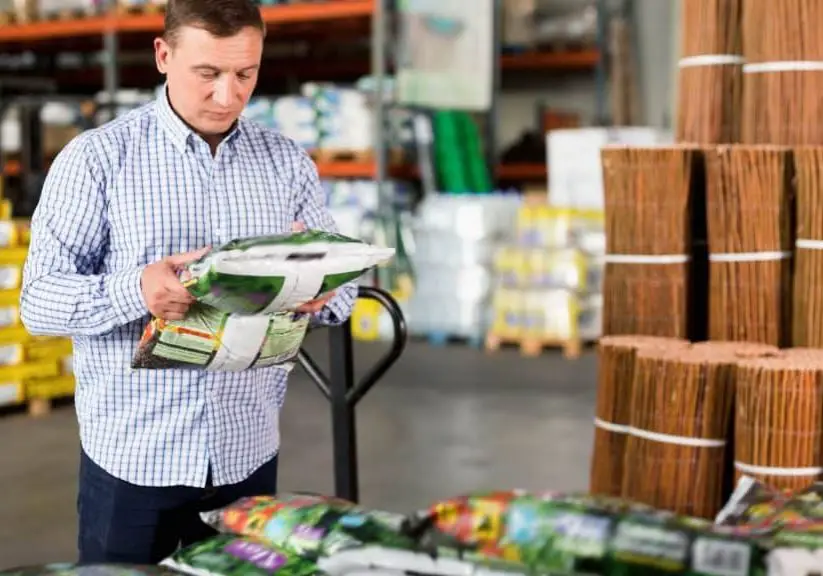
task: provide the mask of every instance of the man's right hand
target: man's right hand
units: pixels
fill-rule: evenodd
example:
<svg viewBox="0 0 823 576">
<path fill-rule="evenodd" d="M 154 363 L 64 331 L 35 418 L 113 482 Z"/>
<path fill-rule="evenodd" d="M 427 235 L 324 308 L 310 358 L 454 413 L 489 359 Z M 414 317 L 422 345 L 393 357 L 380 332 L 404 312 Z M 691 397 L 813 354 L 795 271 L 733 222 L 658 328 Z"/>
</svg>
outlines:
<svg viewBox="0 0 823 576">
<path fill-rule="evenodd" d="M 169 321 L 180 320 L 184 318 L 194 299 L 181 282 L 178 275 L 179 271 L 188 263 L 196 261 L 208 252 L 210 248 L 204 248 L 199 250 L 182 254 L 171 256 L 147 266 L 144 270 L 141 277 L 141 289 L 149 311 L 156 317 Z"/>
</svg>

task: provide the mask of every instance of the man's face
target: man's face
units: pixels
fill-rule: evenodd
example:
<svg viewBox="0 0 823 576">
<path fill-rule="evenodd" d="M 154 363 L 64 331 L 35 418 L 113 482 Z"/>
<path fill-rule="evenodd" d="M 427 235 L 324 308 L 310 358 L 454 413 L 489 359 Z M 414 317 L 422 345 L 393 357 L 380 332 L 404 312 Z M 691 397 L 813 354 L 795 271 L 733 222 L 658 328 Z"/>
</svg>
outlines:
<svg viewBox="0 0 823 576">
<path fill-rule="evenodd" d="M 248 26 L 233 37 L 219 38 L 198 27 L 182 27 L 170 45 L 162 38 L 155 41 L 156 60 L 159 71 L 166 75 L 170 99 L 177 113 L 195 130 L 205 136 L 222 134 L 228 131 L 243 111 L 256 85 L 263 49 L 263 35 L 260 30 Z"/>
</svg>

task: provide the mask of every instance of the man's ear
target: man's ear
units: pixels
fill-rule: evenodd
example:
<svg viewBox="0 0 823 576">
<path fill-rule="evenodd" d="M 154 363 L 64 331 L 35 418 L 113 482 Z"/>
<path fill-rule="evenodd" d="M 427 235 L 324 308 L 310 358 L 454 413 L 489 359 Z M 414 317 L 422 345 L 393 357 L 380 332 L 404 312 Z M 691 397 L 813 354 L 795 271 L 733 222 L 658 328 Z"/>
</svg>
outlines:
<svg viewBox="0 0 823 576">
<path fill-rule="evenodd" d="M 166 74 L 168 67 L 168 63 L 171 53 L 171 47 L 167 41 L 163 37 L 159 37 L 154 40 L 155 57 L 157 69 L 162 74 Z"/>
</svg>

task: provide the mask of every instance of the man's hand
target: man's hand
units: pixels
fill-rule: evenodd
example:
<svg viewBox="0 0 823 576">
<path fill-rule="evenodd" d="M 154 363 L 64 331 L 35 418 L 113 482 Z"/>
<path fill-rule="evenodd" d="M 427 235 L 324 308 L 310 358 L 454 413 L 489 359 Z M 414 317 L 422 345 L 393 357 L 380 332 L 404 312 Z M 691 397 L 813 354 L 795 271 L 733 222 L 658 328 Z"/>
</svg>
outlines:
<svg viewBox="0 0 823 576">
<path fill-rule="evenodd" d="M 335 292 L 331 292 L 325 295 L 324 295 L 317 299 L 305 303 L 297 308 L 296 311 L 300 313 L 304 313 L 313 314 L 321 311 L 327 303 L 335 294 Z"/>
<path fill-rule="evenodd" d="M 171 256 L 150 265 L 144 269 L 141 279 L 141 289 L 149 311 L 156 317 L 169 321 L 180 320 L 184 318 L 194 299 L 183 285 L 178 277 L 178 273 L 183 266 L 202 257 L 208 252 L 210 248 L 204 248 L 199 250 L 182 254 Z"/>
</svg>

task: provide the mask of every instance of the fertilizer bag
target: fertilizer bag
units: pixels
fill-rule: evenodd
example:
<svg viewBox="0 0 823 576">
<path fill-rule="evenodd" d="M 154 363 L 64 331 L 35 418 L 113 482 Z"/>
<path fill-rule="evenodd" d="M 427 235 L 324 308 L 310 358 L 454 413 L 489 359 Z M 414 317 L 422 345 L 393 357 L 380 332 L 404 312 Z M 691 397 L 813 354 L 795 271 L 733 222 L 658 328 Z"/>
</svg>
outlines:
<svg viewBox="0 0 823 576">
<path fill-rule="evenodd" d="M 197 299 L 184 320 L 168 322 L 154 317 L 145 329 L 132 363 L 133 368 L 154 369 L 182 368 L 215 371 L 237 371 L 278 365 L 290 370 L 309 327 L 310 317 L 294 311 L 300 305 L 329 293 L 358 278 L 379 264 L 390 259 L 394 251 L 376 247 L 342 235 L 316 231 L 307 231 L 287 235 L 267 236 L 236 240 L 214 250 L 186 267 L 181 273 L 183 285 Z"/>
<path fill-rule="evenodd" d="M 307 231 L 286 235 L 266 236 L 232 241 L 189 265 L 184 285 L 198 301 L 226 313 L 243 314 L 265 314 L 291 311 L 303 304 L 328 293 L 360 277 L 374 267 L 389 260 L 395 254 L 393 249 L 381 248 L 338 234 L 316 231 Z"/>
<path fill-rule="evenodd" d="M 315 563 L 255 539 L 226 534 L 221 534 L 177 551 L 173 555 L 161 562 L 161 565 L 180 573 L 195 576 L 213 575 L 218 576 L 267 576 L 271 575 L 294 576 L 324 576 L 322 572 Z"/>
</svg>

